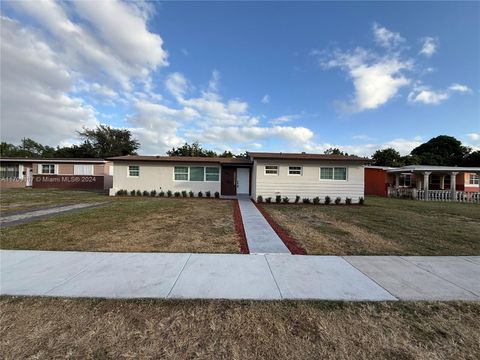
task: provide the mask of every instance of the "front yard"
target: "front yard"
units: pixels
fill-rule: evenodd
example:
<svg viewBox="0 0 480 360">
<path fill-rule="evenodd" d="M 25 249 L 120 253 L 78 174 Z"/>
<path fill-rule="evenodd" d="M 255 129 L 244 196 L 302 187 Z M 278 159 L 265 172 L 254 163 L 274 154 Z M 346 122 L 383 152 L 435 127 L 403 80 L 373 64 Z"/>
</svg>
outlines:
<svg viewBox="0 0 480 360">
<path fill-rule="evenodd" d="M 276 222 L 306 250 L 307 254 L 324 255 L 480 255 L 480 206 L 475 204 L 443 203 L 393 199 L 368 196 L 364 206 L 283 205 L 271 204 L 262 204 L 264 208 Z"/>
<path fill-rule="evenodd" d="M 99 207 L 77 211 L 0 229 L 2 249 L 105 251 L 143 252 L 193 252 L 240 253 L 239 237 L 235 230 L 233 215 L 233 202 L 228 200 L 137 197 L 111 197 L 88 193 L 78 192 L 69 198 L 82 203 L 94 198 L 98 202 L 107 202 Z M 54 198 L 58 195 L 55 191 L 45 193 Z M 41 196 L 37 192 L 32 192 L 33 200 Z M 60 193 L 61 200 L 57 199 L 57 203 L 64 201 L 65 197 Z M 27 202 L 24 194 L 20 203 Z"/>
<path fill-rule="evenodd" d="M 93 358 L 97 359 L 146 358 L 191 359 L 366 359 L 473 359 L 480 351 L 480 341 L 478 329 L 480 314 L 480 304 L 456 302 L 437 303 L 421 302 L 356 303 L 348 302 L 261 302 L 130 300 L 106 300 L 2 297 L 0 301 L 0 339 L 3 359 Z"/>
</svg>

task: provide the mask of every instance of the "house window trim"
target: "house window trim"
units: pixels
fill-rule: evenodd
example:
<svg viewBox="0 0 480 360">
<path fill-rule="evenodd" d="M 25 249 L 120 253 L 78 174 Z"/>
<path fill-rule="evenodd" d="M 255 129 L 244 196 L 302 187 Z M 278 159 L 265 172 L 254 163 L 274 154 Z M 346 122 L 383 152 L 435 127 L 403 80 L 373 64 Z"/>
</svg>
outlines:
<svg viewBox="0 0 480 360">
<path fill-rule="evenodd" d="M 322 182 L 348 182 L 349 173 L 348 168 L 347 166 L 321 166 L 319 169 L 319 180 Z M 322 179 L 321 176 L 321 169 L 323 168 L 329 168 L 333 169 L 332 178 L 333 179 Z M 335 168 L 340 168 L 345 169 L 345 179 L 335 179 Z"/>
<path fill-rule="evenodd" d="M 140 165 L 128 165 L 127 172 L 127 177 L 132 178 L 139 178 L 140 176 Z M 138 175 L 130 175 L 130 167 L 132 167 L 133 166 L 138 167 Z"/>
<path fill-rule="evenodd" d="M 478 174 L 470 173 L 469 176 L 469 181 L 468 185 L 471 186 L 480 186 L 480 176 Z M 476 176 L 476 182 L 473 181 L 473 180 Z"/>
<path fill-rule="evenodd" d="M 269 176 L 279 176 L 279 165 L 267 164 L 269 165 L 264 165 L 264 175 Z M 267 173 L 267 168 L 268 166 L 272 166 L 276 167 L 276 173 L 272 174 L 274 173 Z M 272 170 L 274 169 L 270 169 L 268 170 Z"/>
<path fill-rule="evenodd" d="M 178 166 L 173 166 L 173 181 L 176 182 L 189 182 L 190 176 L 190 166 L 176 165 Z M 175 179 L 175 168 L 177 168 L 178 167 L 183 167 L 187 168 L 187 179 L 185 180 L 179 180 Z M 186 173 L 182 173 L 180 174 L 184 174 Z"/>
<path fill-rule="evenodd" d="M 204 181 L 207 182 L 220 182 L 220 176 L 221 170 L 220 172 L 220 167 L 216 166 L 205 166 L 204 173 Z M 218 169 L 218 174 L 217 172 L 218 178 L 218 180 L 207 180 L 207 168 L 214 168 Z M 210 174 L 212 174 L 211 172 Z"/>
<path fill-rule="evenodd" d="M 73 175 L 78 176 L 94 176 L 95 174 L 95 166 L 92 164 L 74 164 Z M 87 166 L 91 167 L 88 169 L 91 169 L 91 174 L 76 174 L 75 171 L 75 167 L 80 165 L 84 167 Z"/>
<path fill-rule="evenodd" d="M 38 173 L 41 175 L 58 175 L 58 166 L 57 164 L 45 163 L 40 163 L 38 167 Z M 43 170 L 43 166 L 53 166 L 54 168 L 54 173 L 48 172 L 49 173 L 44 173 Z"/>
<path fill-rule="evenodd" d="M 23 165 L 19 164 L 15 164 L 11 165 L 11 164 L 6 163 L 1 165 L 8 167 L 17 167 L 18 176 L 16 177 L 0 177 L 0 178 L 5 179 L 23 179 L 23 173 L 22 175 L 23 169 Z M 6 170 L 5 172 L 7 172 Z"/>
<path fill-rule="evenodd" d="M 200 166 L 190 165 L 184 166 L 180 165 L 177 165 L 173 166 L 173 181 L 176 182 L 188 182 L 197 183 L 204 182 L 213 183 L 217 183 L 221 181 L 221 170 L 219 166 Z M 204 177 L 203 175 L 203 180 L 190 180 L 191 171 L 190 168 L 192 167 L 196 167 L 205 169 L 203 171 Z M 187 180 L 179 180 L 175 179 L 175 168 L 178 167 L 186 167 L 187 169 Z M 214 168 L 218 169 L 218 180 L 207 180 L 207 168 Z"/>
<path fill-rule="evenodd" d="M 288 171 L 287 175 L 290 176 L 298 177 L 299 176 L 303 176 L 303 166 L 299 165 L 289 165 L 288 167 Z M 289 169 L 293 167 L 300 168 L 300 173 L 298 174 L 291 174 Z"/>
</svg>

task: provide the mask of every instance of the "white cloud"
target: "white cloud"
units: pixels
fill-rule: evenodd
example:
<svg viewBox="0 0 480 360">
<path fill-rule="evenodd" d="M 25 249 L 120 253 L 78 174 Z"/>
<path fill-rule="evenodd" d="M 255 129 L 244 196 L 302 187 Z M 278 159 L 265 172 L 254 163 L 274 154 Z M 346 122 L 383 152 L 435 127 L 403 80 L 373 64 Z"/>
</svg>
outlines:
<svg viewBox="0 0 480 360">
<path fill-rule="evenodd" d="M 337 102 L 341 111 L 348 112 L 358 112 L 370 109 L 374 109 L 386 103 L 398 93 L 399 89 L 409 84 L 410 80 L 401 73 L 411 68 L 413 63 L 409 60 L 403 60 L 397 55 L 390 55 L 383 57 L 378 57 L 361 48 L 357 48 L 352 52 L 335 52 L 331 58 L 326 61 L 322 60 L 321 64 L 326 68 L 338 67 L 348 72 L 353 82 L 355 93 L 352 101 L 348 102 Z"/>
<path fill-rule="evenodd" d="M 260 103 L 267 104 L 270 102 L 270 95 L 267 94 L 263 96 L 260 101 L 262 102 Z"/>
<path fill-rule="evenodd" d="M 374 23 L 372 28 L 374 36 L 374 40 L 383 47 L 388 48 L 396 47 L 397 46 L 406 40 L 397 33 L 393 32 L 384 27 L 383 27 L 376 23 Z"/>
<path fill-rule="evenodd" d="M 186 92 L 188 88 L 188 82 L 184 76 L 183 74 L 176 72 L 175 73 L 169 74 L 166 79 L 165 84 L 165 85 L 167 89 L 171 94 L 177 98 L 183 98 L 183 97 Z"/>
<path fill-rule="evenodd" d="M 480 133 L 470 133 L 468 134 L 467 135 L 468 139 L 472 141 L 479 141 L 480 139 Z"/>
<path fill-rule="evenodd" d="M 367 135 L 363 134 L 360 134 L 352 136 L 352 139 L 357 140 L 373 140 L 373 138 Z"/>
<path fill-rule="evenodd" d="M 408 100 L 412 103 L 421 103 L 429 105 L 437 105 L 449 99 L 451 95 L 455 92 L 462 93 L 468 93 L 472 91 L 466 86 L 459 84 L 452 84 L 448 89 L 444 90 L 433 90 L 429 87 L 424 85 L 415 85 L 413 89 L 408 96 Z"/>
<path fill-rule="evenodd" d="M 437 52 L 438 44 L 438 40 L 432 37 L 426 37 L 422 39 L 423 43 L 422 48 L 419 53 L 427 57 L 430 57 Z"/>
<path fill-rule="evenodd" d="M 301 118 L 301 115 L 297 114 L 294 114 L 290 115 L 285 115 L 272 119 L 269 121 L 270 123 L 275 125 L 284 123 Z"/>
</svg>

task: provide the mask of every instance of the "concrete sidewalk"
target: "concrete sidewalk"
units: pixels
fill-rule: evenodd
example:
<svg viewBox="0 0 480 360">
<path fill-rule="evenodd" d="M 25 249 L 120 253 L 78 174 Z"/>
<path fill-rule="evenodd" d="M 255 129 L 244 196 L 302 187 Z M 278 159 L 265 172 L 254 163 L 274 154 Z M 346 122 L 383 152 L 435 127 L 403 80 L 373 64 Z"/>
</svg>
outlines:
<svg viewBox="0 0 480 360">
<path fill-rule="evenodd" d="M 238 196 L 238 200 L 246 237 L 250 254 L 265 254 L 269 253 L 286 254 L 290 254 L 289 250 L 264 217 L 252 202 L 249 196 Z"/>
<path fill-rule="evenodd" d="M 326 256 L 296 256 L 280 254 L 257 255 L 213 254 L 128 253 L 32 251 L 0 250 L 0 294 L 5 295 L 20 295 L 123 298 L 225 299 L 247 299 L 266 300 L 281 299 L 362 300 L 480 300 L 480 257 L 348 257 Z"/>
</svg>

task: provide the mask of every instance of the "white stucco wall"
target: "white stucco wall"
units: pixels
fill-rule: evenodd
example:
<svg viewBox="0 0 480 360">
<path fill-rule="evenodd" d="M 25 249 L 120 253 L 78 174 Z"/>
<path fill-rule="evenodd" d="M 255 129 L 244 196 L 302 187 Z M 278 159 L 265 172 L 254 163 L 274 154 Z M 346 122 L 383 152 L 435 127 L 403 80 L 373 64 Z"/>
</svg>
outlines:
<svg viewBox="0 0 480 360">
<path fill-rule="evenodd" d="M 259 194 L 264 198 L 271 197 L 274 199 L 276 195 L 288 196 L 292 202 L 297 194 L 302 198 L 308 198 L 312 199 L 318 195 L 323 203 L 324 196 L 330 196 L 333 202 L 336 197 L 342 197 L 342 204 L 348 196 L 355 204 L 359 198 L 364 196 L 364 167 L 360 164 L 353 164 L 347 161 L 343 162 L 339 161 L 308 161 L 272 160 L 257 160 L 254 165 L 253 169 L 252 198 L 256 199 Z M 320 180 L 320 166 L 345 167 L 347 168 L 347 181 L 327 180 Z M 279 166 L 279 171 L 278 175 L 265 175 L 265 165 L 275 165 Z M 288 174 L 288 166 L 302 166 L 303 170 L 302 175 L 298 176 Z"/>
<path fill-rule="evenodd" d="M 214 164 L 192 163 L 194 164 L 182 163 L 128 162 L 114 162 L 113 177 L 113 186 L 111 194 L 115 194 L 119 190 L 124 189 L 129 191 L 134 190 L 149 191 L 154 190 L 158 191 L 162 190 L 165 192 L 169 190 L 173 192 L 186 190 L 195 192 L 195 197 L 200 190 L 205 194 L 206 191 L 211 191 L 212 197 L 216 191 L 220 192 L 220 179 L 217 181 L 174 181 L 174 166 L 199 166 L 218 167 L 220 173 L 219 177 L 221 178 L 221 172 L 220 165 Z M 128 177 L 128 165 L 138 165 L 140 169 L 140 175 L 137 177 Z"/>
</svg>

